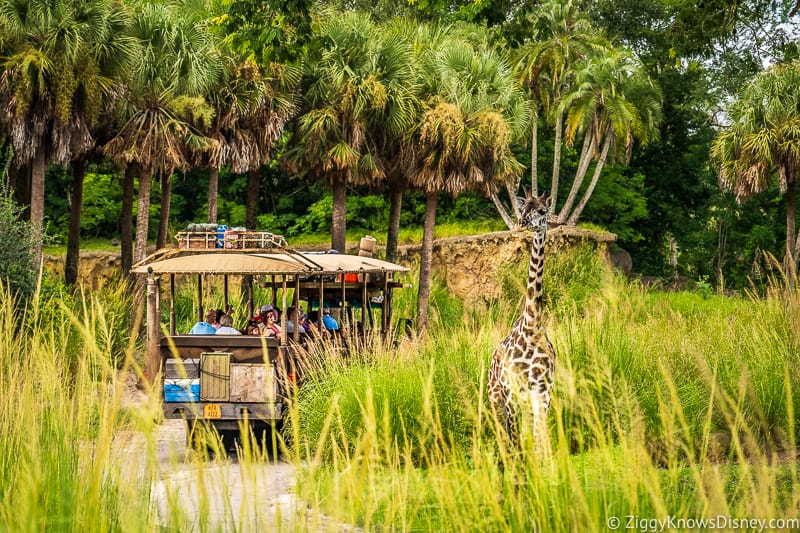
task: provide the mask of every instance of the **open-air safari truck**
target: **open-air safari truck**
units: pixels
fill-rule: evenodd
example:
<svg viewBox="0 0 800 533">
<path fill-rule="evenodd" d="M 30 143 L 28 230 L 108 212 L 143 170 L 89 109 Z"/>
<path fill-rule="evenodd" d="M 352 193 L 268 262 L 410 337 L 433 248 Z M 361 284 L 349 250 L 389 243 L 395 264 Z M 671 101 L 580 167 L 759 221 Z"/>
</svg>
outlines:
<svg viewBox="0 0 800 533">
<path fill-rule="evenodd" d="M 228 233 L 178 234 L 179 247 L 159 251 L 134 267 L 132 272 L 147 275 L 146 292 L 147 319 L 146 372 L 149 379 L 161 384 L 164 416 L 170 419 L 181 418 L 187 420 L 189 440 L 198 421 L 210 425 L 222 434 L 250 426 L 256 436 L 264 429 L 281 425 L 287 401 L 302 369 L 302 358 L 307 356 L 309 343 L 320 342 L 309 335 L 296 332 L 278 338 L 255 335 L 194 335 L 176 331 L 176 284 L 196 283 L 196 318 L 203 322 L 205 315 L 204 298 L 214 295 L 227 309 L 230 286 L 243 287 L 247 317 L 241 309 L 236 314 L 234 328 L 244 328 L 248 319 L 253 317 L 262 304 L 270 303 L 280 311 L 281 331 L 286 332 L 287 308 L 300 304 L 309 312 L 328 308 L 345 328 L 389 334 L 392 318 L 392 289 L 402 286 L 395 278 L 408 268 L 366 256 L 372 253 L 361 251 L 359 256 L 329 253 L 299 252 L 289 249 L 283 238 L 266 232 L 238 233 L 233 237 Z M 254 282 L 260 287 L 270 301 L 254 302 Z M 168 307 L 168 324 L 161 324 L 164 298 Z"/>
</svg>

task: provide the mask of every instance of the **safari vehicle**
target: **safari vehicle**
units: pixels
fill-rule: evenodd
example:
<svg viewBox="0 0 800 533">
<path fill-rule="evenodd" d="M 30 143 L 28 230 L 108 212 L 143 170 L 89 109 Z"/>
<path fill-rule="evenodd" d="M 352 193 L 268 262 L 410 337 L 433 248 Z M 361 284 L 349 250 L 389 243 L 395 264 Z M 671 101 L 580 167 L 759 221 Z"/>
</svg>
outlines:
<svg viewBox="0 0 800 533">
<path fill-rule="evenodd" d="M 222 299 L 227 309 L 230 286 L 242 287 L 247 309 L 239 311 L 235 326 L 242 327 L 264 302 L 254 302 L 254 283 L 258 284 L 280 314 L 281 331 L 286 332 L 287 306 L 305 305 L 307 311 L 329 308 L 343 326 L 388 334 L 392 321 L 392 290 L 400 285 L 395 276 L 407 271 L 405 267 L 369 257 L 371 252 L 360 251 L 358 256 L 333 253 L 298 252 L 289 248 L 283 238 L 267 232 L 249 232 L 232 235 L 206 231 L 202 235 L 178 233 L 179 247 L 161 250 L 133 267 L 133 273 L 147 275 L 146 292 L 147 316 L 146 375 L 161 385 L 164 417 L 186 419 L 189 438 L 198 422 L 212 426 L 221 434 L 250 426 L 258 436 L 262 425 L 280 426 L 291 391 L 300 376 L 309 343 L 316 342 L 311 335 L 284 333 L 280 338 L 251 335 L 192 335 L 176 331 L 176 284 L 196 283 L 196 317 L 203 322 L 205 314 L 204 298 Z M 165 299 L 168 308 L 162 325 L 162 308 Z"/>
</svg>

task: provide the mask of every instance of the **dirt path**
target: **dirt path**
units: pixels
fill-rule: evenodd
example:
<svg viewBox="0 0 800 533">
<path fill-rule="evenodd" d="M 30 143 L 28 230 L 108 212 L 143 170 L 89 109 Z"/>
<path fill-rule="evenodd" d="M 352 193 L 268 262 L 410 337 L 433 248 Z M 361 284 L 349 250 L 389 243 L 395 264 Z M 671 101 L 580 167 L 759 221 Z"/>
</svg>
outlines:
<svg viewBox="0 0 800 533">
<path fill-rule="evenodd" d="M 226 457 L 208 460 L 186 447 L 186 424 L 181 420 L 166 420 L 156 427 L 150 443 L 150 449 L 154 459 L 148 465 L 148 441 L 143 433 L 132 430 L 123 431 L 116 438 L 119 443 L 114 458 L 118 463 L 125 479 L 139 486 L 154 477 L 151 487 L 151 509 L 159 518 L 159 524 L 186 524 L 182 530 L 197 531 L 275 531 L 357 531 L 353 527 L 336 523 L 311 511 L 305 503 L 298 500 L 294 491 L 296 471 L 295 466 L 280 459 L 240 462 L 234 451 Z M 126 378 L 126 398 L 123 403 L 135 408 L 146 400 L 143 393 L 135 389 L 135 379 Z M 147 476 L 148 468 L 155 468 L 154 476 Z"/>
</svg>

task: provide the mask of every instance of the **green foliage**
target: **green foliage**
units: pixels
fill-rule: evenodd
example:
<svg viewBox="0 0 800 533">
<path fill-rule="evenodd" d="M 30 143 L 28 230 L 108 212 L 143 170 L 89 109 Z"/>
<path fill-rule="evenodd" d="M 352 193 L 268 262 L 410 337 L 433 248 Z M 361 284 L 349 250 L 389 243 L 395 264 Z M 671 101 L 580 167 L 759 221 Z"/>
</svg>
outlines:
<svg viewBox="0 0 800 533">
<path fill-rule="evenodd" d="M 582 312 L 599 290 L 604 280 L 611 276 L 609 267 L 594 246 L 583 244 L 565 251 L 548 255 L 544 269 L 543 291 L 545 308 L 559 316 L 566 316 L 573 312 Z M 520 302 L 520 309 L 526 293 L 529 266 L 527 262 L 522 263 L 514 262 L 501 266 L 498 271 L 503 300 L 509 302 Z"/>
<path fill-rule="evenodd" d="M 616 167 L 611 168 L 607 167 L 604 172 L 584 212 L 583 220 L 597 223 L 609 231 L 616 234 L 619 241 L 623 243 L 632 243 L 640 241 L 645 237 L 637 229 L 637 225 L 648 215 L 647 202 L 644 189 L 645 177 L 639 173 L 632 173 L 624 169 Z"/>
<path fill-rule="evenodd" d="M 33 252 L 37 246 L 41 247 L 41 242 L 37 242 L 31 227 L 29 223 L 21 220 L 22 209 L 18 205 L 7 189 L 3 188 L 0 191 L 0 230 L 4 243 L 0 250 L 0 283 L 11 290 L 15 295 L 23 298 L 31 295 L 35 288 L 38 265 L 34 265 Z"/>
<path fill-rule="evenodd" d="M 780 516 L 789 510 L 796 487 L 794 458 L 786 465 L 771 462 L 773 451 L 796 446 L 795 417 L 800 401 L 792 393 L 800 384 L 800 375 L 794 363 L 800 340 L 795 327 L 800 316 L 796 293 L 760 300 L 744 300 L 685 293 L 649 293 L 616 277 L 604 276 L 579 313 L 566 313 L 547 323 L 558 357 L 555 397 L 550 415 L 550 455 L 543 456 L 528 442 L 521 451 L 506 450 L 486 404 L 485 378 L 490 355 L 516 313 L 512 307 L 495 303 L 441 335 L 434 327 L 426 340 L 405 340 L 389 352 L 377 347 L 353 360 L 333 363 L 300 390 L 297 418 L 295 458 L 307 460 L 300 494 L 343 521 L 372 529 L 399 527 L 424 530 L 572 530 L 594 524 L 601 530 L 609 517 L 664 512 L 669 515 L 698 518 L 718 513 L 704 508 L 710 493 L 721 500 L 723 512 L 744 512 L 766 485 L 781 493 L 765 497 L 774 504 L 765 514 Z M 505 474 L 496 468 L 499 457 L 505 464 Z M 498 504 L 498 490 L 505 498 Z"/>
</svg>

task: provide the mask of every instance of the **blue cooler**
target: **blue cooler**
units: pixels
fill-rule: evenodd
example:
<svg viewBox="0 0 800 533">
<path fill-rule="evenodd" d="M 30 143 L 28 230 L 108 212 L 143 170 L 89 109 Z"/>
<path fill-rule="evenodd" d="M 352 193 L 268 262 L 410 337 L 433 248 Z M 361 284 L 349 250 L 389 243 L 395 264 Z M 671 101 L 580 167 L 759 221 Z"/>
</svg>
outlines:
<svg viewBox="0 0 800 533">
<path fill-rule="evenodd" d="M 200 395 L 200 386 L 199 379 L 166 379 L 164 385 L 164 402 L 198 402 Z"/>
<path fill-rule="evenodd" d="M 216 229 L 216 248 L 224 248 L 225 232 L 226 230 L 231 229 L 226 225 L 218 225 Z"/>
</svg>

